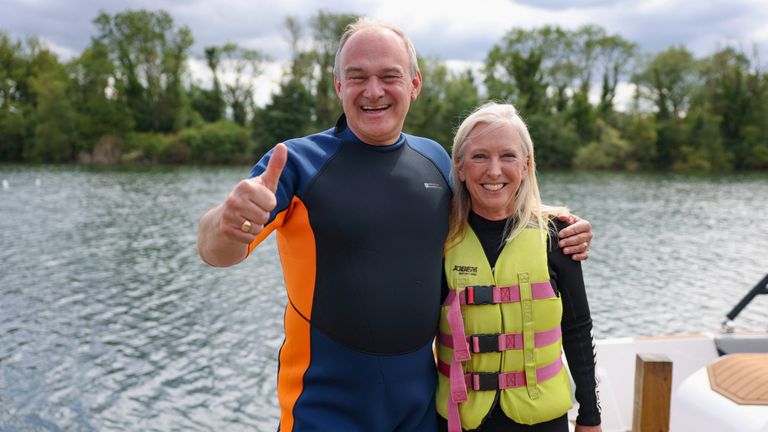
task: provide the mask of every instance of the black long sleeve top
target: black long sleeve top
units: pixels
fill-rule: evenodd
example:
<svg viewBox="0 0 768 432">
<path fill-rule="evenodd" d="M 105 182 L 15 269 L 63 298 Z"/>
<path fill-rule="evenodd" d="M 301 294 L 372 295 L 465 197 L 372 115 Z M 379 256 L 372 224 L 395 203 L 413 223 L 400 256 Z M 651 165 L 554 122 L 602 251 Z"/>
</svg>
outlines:
<svg viewBox="0 0 768 432">
<path fill-rule="evenodd" d="M 583 425 L 597 425 L 601 423 L 599 401 L 596 389 L 594 346 L 592 334 L 592 322 L 580 263 L 567 256 L 557 244 L 558 239 L 556 233 L 550 233 L 547 257 L 550 281 L 556 292 L 562 298 L 563 312 L 561 325 L 562 331 L 562 343 L 572 378 L 576 386 L 575 396 L 579 404 L 577 423 Z M 470 212 L 469 223 L 480 241 L 492 269 L 502 251 L 504 230 L 506 221 L 490 221 Z M 544 430 L 533 425 L 532 429 L 521 427 L 503 414 L 500 405 L 496 404 L 491 415 L 477 431 Z M 443 290 L 444 298 L 448 291 L 447 284 L 444 280 Z M 566 225 L 556 222 L 557 230 L 561 229 Z"/>
</svg>

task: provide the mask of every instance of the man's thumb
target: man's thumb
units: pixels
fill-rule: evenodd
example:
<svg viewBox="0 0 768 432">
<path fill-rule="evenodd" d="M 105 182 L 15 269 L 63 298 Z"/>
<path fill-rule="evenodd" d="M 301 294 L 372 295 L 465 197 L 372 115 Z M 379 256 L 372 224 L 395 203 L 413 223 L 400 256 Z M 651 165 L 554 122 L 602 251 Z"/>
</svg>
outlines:
<svg viewBox="0 0 768 432">
<path fill-rule="evenodd" d="M 275 146 L 265 171 L 260 177 L 262 184 L 274 193 L 276 191 L 280 176 L 285 166 L 287 159 L 287 147 L 282 143 L 280 143 Z"/>
</svg>

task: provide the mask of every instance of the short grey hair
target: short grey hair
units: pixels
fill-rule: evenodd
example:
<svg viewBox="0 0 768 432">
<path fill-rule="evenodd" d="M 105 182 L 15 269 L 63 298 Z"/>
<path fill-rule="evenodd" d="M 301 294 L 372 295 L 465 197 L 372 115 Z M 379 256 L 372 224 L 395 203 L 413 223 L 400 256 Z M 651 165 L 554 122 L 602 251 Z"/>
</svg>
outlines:
<svg viewBox="0 0 768 432">
<path fill-rule="evenodd" d="M 333 72 L 336 79 L 340 79 L 339 75 L 341 71 L 341 51 L 351 37 L 360 31 L 370 29 L 387 30 L 391 31 L 400 37 L 404 44 L 409 57 L 409 71 L 412 77 L 417 75 L 419 71 L 417 55 L 414 45 L 402 30 L 392 25 L 377 21 L 365 17 L 361 17 L 349 24 L 346 28 L 340 39 L 339 46 L 336 53 Z"/>
</svg>

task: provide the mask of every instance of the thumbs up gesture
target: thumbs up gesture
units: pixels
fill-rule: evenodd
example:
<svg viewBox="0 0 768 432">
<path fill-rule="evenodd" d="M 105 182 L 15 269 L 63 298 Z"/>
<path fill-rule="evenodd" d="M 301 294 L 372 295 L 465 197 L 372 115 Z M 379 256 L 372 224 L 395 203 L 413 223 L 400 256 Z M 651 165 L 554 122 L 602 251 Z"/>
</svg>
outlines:
<svg viewBox="0 0 768 432">
<path fill-rule="evenodd" d="M 275 147 L 263 174 L 251 179 L 243 180 L 236 185 L 223 204 L 220 222 L 220 230 L 231 239 L 243 243 L 251 243 L 256 235 L 263 230 L 264 224 L 268 221 L 269 215 L 276 205 L 275 193 L 278 187 L 279 179 L 287 160 L 287 148 L 283 143 L 279 143 Z"/>
</svg>

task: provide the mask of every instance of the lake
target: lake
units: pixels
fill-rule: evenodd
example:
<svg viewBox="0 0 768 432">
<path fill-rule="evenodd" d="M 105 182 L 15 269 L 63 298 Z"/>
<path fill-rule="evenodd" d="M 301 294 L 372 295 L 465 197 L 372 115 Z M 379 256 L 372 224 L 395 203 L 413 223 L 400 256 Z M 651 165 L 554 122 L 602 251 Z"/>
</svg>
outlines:
<svg viewBox="0 0 768 432">
<path fill-rule="evenodd" d="M 274 236 L 256 250 L 245 263 L 230 269 L 213 269 L 201 262 L 196 251 L 197 222 L 205 210 L 220 202 L 239 179 L 248 174 L 249 167 L 206 168 L 168 167 L 117 169 L 0 165 L 0 431 L 274 431 L 277 425 L 276 360 L 282 341 L 282 317 L 286 300 Z M 736 174 L 726 175 L 542 173 L 540 179 L 544 202 L 565 205 L 592 222 L 596 236 L 584 272 L 597 338 L 689 332 L 717 329 L 732 306 L 768 272 L 768 174 Z M 768 298 L 758 298 L 735 321 L 740 327 L 768 327 Z"/>
</svg>

